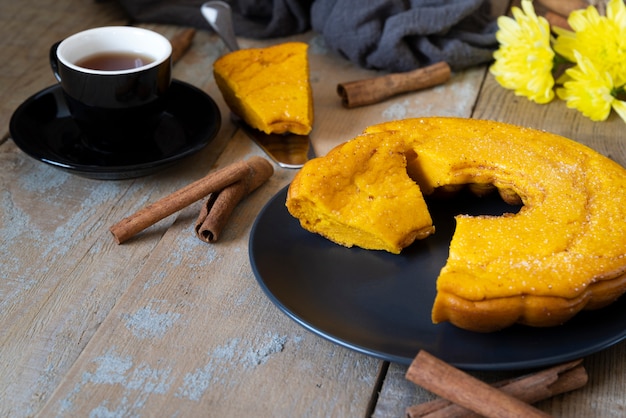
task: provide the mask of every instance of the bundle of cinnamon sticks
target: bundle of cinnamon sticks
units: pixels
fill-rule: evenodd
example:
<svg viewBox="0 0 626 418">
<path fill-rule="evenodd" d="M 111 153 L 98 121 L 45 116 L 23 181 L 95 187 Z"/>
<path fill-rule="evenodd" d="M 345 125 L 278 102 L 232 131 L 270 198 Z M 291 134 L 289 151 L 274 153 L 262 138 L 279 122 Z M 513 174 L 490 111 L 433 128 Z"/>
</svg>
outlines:
<svg viewBox="0 0 626 418">
<path fill-rule="evenodd" d="M 195 230 L 198 237 L 205 242 L 216 242 L 219 236 L 234 209 L 244 197 L 259 187 L 273 175 L 274 169 L 271 163 L 262 157 L 255 156 L 246 161 L 240 161 L 229 165 L 221 169 L 211 172 L 204 177 L 176 191 L 115 224 L 109 229 L 117 243 L 121 244 L 153 224 L 203 198 L 208 197 L 204 204 L 196 222 Z"/>
<path fill-rule="evenodd" d="M 428 417 L 475 417 L 479 416 L 499 418 L 504 417 L 547 417 L 550 416 L 530 405 L 536 402 L 553 396 L 580 388 L 586 384 L 588 376 L 581 359 L 559 365 L 519 378 L 499 382 L 493 385 L 489 385 L 450 365 L 424 351 L 420 351 L 411 364 L 405 378 L 444 398 L 407 408 L 406 413 L 407 418 Z"/>
</svg>

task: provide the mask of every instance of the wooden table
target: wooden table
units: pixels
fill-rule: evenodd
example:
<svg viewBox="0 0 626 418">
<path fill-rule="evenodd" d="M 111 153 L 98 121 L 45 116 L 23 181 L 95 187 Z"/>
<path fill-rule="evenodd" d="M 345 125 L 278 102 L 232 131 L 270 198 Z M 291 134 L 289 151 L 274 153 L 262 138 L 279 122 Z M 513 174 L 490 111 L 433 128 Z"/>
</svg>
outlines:
<svg viewBox="0 0 626 418">
<path fill-rule="evenodd" d="M 0 107 L 0 417 L 47 416 L 268 416 L 401 417 L 406 407 L 434 397 L 405 379 L 406 366 L 387 362 L 343 348 L 305 330 L 276 308 L 256 283 L 248 258 L 248 239 L 252 223 L 264 204 L 293 177 L 295 171 L 277 168 L 271 180 L 240 204 L 219 243 L 209 245 L 197 239 L 192 230 L 199 203 L 163 220 L 124 245 L 116 245 L 108 228 L 124 217 L 213 170 L 262 152 L 225 117 L 217 138 L 207 147 L 182 163 L 149 176 L 130 180 L 100 181 L 72 175 L 32 159 L 15 146 L 7 130 L 14 109 L 28 97 L 55 82 L 48 65 L 49 44 L 79 30 L 95 26 L 127 23 L 127 17 L 114 1 L 0 1 L 0 36 L 1 41 Z M 499 87 L 483 67 L 458 73 L 444 86 L 395 98 L 380 104 L 350 110 L 342 108 L 335 91 L 336 83 L 376 75 L 371 71 L 360 69 L 330 52 L 316 33 L 307 33 L 291 38 L 309 43 L 316 121 L 312 138 L 317 155 L 323 155 L 334 145 L 352 138 L 370 123 L 415 116 L 448 115 L 499 120 L 551 131 L 581 141 L 626 166 L 626 128 L 614 114 L 607 122 L 594 123 L 559 102 L 538 106 Z M 621 342 L 584 360 L 591 380 L 584 388 L 537 404 L 541 410 L 563 417 L 622 416 L 626 415 L 626 343 Z M 191 49 L 174 68 L 174 77 L 201 88 L 217 102 L 224 116 L 229 114 L 212 78 L 211 64 L 226 49 L 210 31 L 198 31 Z M 144 25 L 171 37 L 182 28 L 164 25 Z M 283 39 L 263 42 L 241 39 L 242 47 L 272 44 Z M 489 380 L 495 373 L 474 373 Z"/>
</svg>

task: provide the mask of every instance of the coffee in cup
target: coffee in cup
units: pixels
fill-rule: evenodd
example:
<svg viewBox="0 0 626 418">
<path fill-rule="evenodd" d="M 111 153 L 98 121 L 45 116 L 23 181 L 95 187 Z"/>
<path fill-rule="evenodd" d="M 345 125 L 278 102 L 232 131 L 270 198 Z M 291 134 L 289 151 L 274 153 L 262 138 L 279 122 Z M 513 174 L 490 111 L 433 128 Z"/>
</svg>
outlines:
<svg viewBox="0 0 626 418">
<path fill-rule="evenodd" d="M 85 145 L 106 152 L 118 152 L 139 147 L 152 136 L 161 118 L 171 80 L 171 45 L 168 39 L 157 33 L 146 29 L 127 26 L 111 26 L 91 29 L 75 34 L 53 45 L 50 50 L 50 62 L 54 75 L 59 81 L 70 111 L 81 131 Z"/>
</svg>

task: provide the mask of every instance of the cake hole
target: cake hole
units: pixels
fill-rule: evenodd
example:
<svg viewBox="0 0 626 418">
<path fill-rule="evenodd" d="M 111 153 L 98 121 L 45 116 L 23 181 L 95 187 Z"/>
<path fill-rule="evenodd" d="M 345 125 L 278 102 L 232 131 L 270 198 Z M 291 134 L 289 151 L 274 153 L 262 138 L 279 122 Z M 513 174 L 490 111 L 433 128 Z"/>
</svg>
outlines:
<svg viewBox="0 0 626 418">
<path fill-rule="evenodd" d="M 449 245 L 456 228 L 455 216 L 464 215 L 478 217 L 483 216 L 496 217 L 516 214 L 522 209 L 523 205 L 512 205 L 504 201 L 495 188 L 491 193 L 477 195 L 466 185 L 441 188 L 431 195 L 424 197 L 435 228 L 435 233 L 425 239 L 416 241 L 402 252 L 406 255 L 418 256 L 425 253 L 430 255 L 434 251 L 441 251 L 440 257 L 436 259 L 441 261 L 441 265 L 437 265 L 437 268 L 442 268 L 448 256 Z"/>
<path fill-rule="evenodd" d="M 425 198 L 431 211 L 443 212 L 453 216 L 461 214 L 472 216 L 502 216 L 506 214 L 515 214 L 519 212 L 523 206 L 522 199 L 511 189 L 500 190 L 491 184 L 473 184 L 444 186 L 436 189 L 432 195 Z"/>
</svg>

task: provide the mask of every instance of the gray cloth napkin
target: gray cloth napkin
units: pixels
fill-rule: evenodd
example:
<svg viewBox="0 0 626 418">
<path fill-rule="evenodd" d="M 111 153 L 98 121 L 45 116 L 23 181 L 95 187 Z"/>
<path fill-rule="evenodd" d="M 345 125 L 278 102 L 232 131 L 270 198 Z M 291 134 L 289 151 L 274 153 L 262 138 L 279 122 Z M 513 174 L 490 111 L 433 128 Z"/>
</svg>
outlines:
<svg viewBox="0 0 626 418">
<path fill-rule="evenodd" d="M 407 71 L 445 60 L 454 71 L 489 62 L 497 45 L 495 37 L 496 25 L 495 20 L 489 16 L 489 0 L 242 0 L 229 0 L 233 13 L 235 31 L 238 36 L 261 39 L 281 37 L 304 32 L 311 29 L 321 34 L 329 48 L 362 67 L 396 72 Z M 200 12 L 200 6 L 205 0 L 119 0 L 132 18 L 139 22 L 167 23 L 210 29 Z"/>
<path fill-rule="evenodd" d="M 318 0 L 313 3 L 311 11 L 313 29 L 322 34 L 329 47 L 362 67 L 400 72 L 410 70 L 441 61 L 446 61 L 454 71 L 490 61 L 497 44 L 495 37 L 496 26 L 494 20 L 489 18 L 489 3 L 482 0 L 383 0 L 370 0 L 356 3 L 350 0 Z"/>
</svg>

